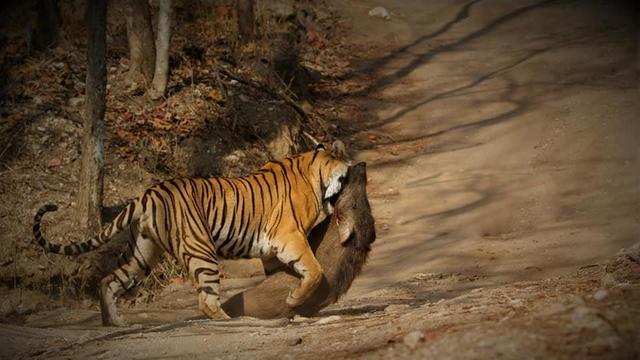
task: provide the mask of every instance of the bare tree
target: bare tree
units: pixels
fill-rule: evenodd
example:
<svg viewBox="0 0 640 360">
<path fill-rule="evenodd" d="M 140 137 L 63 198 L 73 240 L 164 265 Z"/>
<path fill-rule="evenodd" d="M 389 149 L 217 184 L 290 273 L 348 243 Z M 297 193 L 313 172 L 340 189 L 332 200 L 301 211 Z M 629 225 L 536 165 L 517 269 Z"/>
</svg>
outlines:
<svg viewBox="0 0 640 360">
<path fill-rule="evenodd" d="M 153 80 L 156 54 L 148 1 L 146 0 L 131 0 L 125 2 L 126 10 L 126 22 L 128 39 L 130 54 L 130 66 L 127 80 L 130 86 L 136 88 L 142 85 L 150 84 Z"/>
<path fill-rule="evenodd" d="M 152 87 L 149 91 L 150 98 L 157 99 L 165 95 L 168 80 L 169 62 L 169 49 L 171 34 L 171 27 L 172 7 L 171 0 L 160 0 L 159 5 L 157 33 L 156 46 L 156 58 L 155 69 L 152 86 Z"/>
<path fill-rule="evenodd" d="M 86 91 L 86 100 L 84 120 L 82 157 L 79 195 L 79 213 L 80 225 L 89 233 L 94 234 L 100 230 L 101 220 L 103 181 L 103 140 L 105 105 L 106 75 L 106 17 L 107 11 L 106 0 L 92 0 L 87 2 L 87 9 L 86 16 L 88 27 Z"/>
<path fill-rule="evenodd" d="M 254 8 L 254 0 L 236 0 L 236 7 L 238 30 L 239 35 L 241 43 L 246 43 L 254 39 L 255 33 Z"/>
</svg>

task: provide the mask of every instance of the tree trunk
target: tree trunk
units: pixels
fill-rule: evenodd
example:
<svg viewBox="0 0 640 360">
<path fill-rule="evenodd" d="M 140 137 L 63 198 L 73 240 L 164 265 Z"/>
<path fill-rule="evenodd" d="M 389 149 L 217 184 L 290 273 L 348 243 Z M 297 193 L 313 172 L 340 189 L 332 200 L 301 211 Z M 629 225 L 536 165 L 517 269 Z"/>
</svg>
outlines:
<svg viewBox="0 0 640 360">
<path fill-rule="evenodd" d="M 153 79 L 156 54 L 148 1 L 146 0 L 131 0 L 126 2 L 126 22 L 128 39 L 130 54 L 130 61 L 128 77 L 127 81 L 129 86 L 136 88 L 142 85 L 150 84 Z"/>
<path fill-rule="evenodd" d="M 101 223 L 103 180 L 103 134 L 105 107 L 106 73 L 106 15 L 107 11 L 106 0 L 92 0 L 87 2 L 87 10 L 86 17 L 88 25 L 86 95 L 86 101 L 84 118 L 83 141 L 79 197 L 79 212 L 80 226 L 90 234 L 100 231 Z"/>
<path fill-rule="evenodd" d="M 167 85 L 169 68 L 169 49 L 171 33 L 171 21 L 172 11 L 171 0 L 160 0 L 159 3 L 158 22 L 156 46 L 156 56 L 155 71 L 153 79 L 152 87 L 149 92 L 152 99 L 157 99 L 165 95 Z"/>
<path fill-rule="evenodd" d="M 50 47 L 54 45 L 58 42 L 60 25 L 59 13 L 57 0 L 38 0 L 36 4 L 37 17 L 37 21 L 31 37 L 31 46 L 37 50 L 42 50 Z"/>
<path fill-rule="evenodd" d="M 237 0 L 236 5 L 237 19 L 238 27 L 238 31 L 240 38 L 240 42 L 245 44 L 253 40 L 255 31 L 254 10 L 254 0 Z"/>
</svg>

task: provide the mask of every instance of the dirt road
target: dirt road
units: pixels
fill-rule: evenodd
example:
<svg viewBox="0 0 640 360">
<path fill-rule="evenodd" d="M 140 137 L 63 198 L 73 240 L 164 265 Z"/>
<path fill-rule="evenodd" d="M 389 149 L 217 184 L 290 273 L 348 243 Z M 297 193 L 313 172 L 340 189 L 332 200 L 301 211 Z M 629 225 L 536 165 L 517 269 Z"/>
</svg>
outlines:
<svg viewBox="0 0 640 360">
<path fill-rule="evenodd" d="M 640 216 L 639 109 L 636 66 L 637 26 L 629 6 L 593 1 L 345 1 L 341 10 L 353 20 L 352 41 L 372 44 L 386 53 L 365 63 L 349 79 L 372 75 L 374 84 L 355 92 L 352 99 L 371 115 L 366 131 L 354 135 L 354 142 L 374 142 L 372 146 L 356 155 L 369 163 L 370 197 L 379 232 L 369 264 L 343 301 L 324 312 L 321 319 L 258 321 L 245 318 L 224 323 L 189 319 L 199 316 L 193 294 L 186 288 L 174 289 L 150 307 L 129 310 L 125 315 L 140 326 L 120 330 L 100 328 L 98 311 L 55 312 L 35 314 L 24 326 L 1 325 L 3 355 L 51 358 L 120 357 L 145 358 L 314 358 L 321 357 L 418 358 L 548 357 L 569 358 L 631 358 L 640 354 L 638 331 L 640 292 L 640 249 L 617 252 L 639 242 Z M 369 9 L 380 4 L 392 12 L 390 21 L 366 16 Z"/>
<path fill-rule="evenodd" d="M 365 23 L 358 32 L 378 36 L 387 43 L 397 42 L 398 48 L 373 65 L 378 79 L 372 90 L 377 101 L 368 108 L 378 115 L 377 137 L 390 144 L 360 153 L 358 158 L 371 162 L 372 205 L 378 222 L 388 224 L 389 231 L 380 233 L 380 241 L 363 276 L 357 280 L 352 297 L 404 279 L 417 272 L 460 272 L 482 276 L 490 284 L 501 284 L 526 279 L 538 279 L 556 275 L 614 254 L 618 249 L 638 241 L 640 213 L 638 139 L 640 132 L 638 93 L 631 14 L 601 2 L 460 2 L 456 5 L 441 0 L 427 6 L 421 1 L 408 1 L 396 10 L 402 20 L 381 24 Z"/>
</svg>

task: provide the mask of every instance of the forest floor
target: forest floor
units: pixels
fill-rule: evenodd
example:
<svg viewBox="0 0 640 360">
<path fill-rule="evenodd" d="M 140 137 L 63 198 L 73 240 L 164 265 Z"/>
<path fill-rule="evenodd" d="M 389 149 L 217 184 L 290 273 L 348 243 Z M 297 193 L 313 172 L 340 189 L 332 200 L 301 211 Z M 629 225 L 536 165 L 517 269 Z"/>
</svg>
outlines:
<svg viewBox="0 0 640 360">
<path fill-rule="evenodd" d="M 344 36 L 355 48 L 350 70 L 340 75 L 333 103 L 337 109 L 351 108 L 355 118 L 341 130 L 357 159 L 368 161 L 369 193 L 378 234 L 369 262 L 345 298 L 315 317 L 274 320 L 236 319 L 220 323 L 201 319 L 190 284 L 175 282 L 158 293 L 153 302 L 121 307 L 124 315 L 133 326 L 121 329 L 101 327 L 96 304 L 39 311 L 0 326 L 2 354 L 8 357 L 74 358 L 187 358 L 338 358 L 564 358 L 631 359 L 640 357 L 640 206 L 637 136 L 640 132 L 636 61 L 637 23 L 629 7 L 594 1 L 461 1 L 443 2 L 341 1 L 338 7 L 351 26 Z M 389 21 L 367 16 L 368 10 L 382 4 L 392 13 Z M 228 297 L 242 281 L 222 283 Z M 120 188 L 129 186 L 137 180 L 124 178 Z"/>
</svg>

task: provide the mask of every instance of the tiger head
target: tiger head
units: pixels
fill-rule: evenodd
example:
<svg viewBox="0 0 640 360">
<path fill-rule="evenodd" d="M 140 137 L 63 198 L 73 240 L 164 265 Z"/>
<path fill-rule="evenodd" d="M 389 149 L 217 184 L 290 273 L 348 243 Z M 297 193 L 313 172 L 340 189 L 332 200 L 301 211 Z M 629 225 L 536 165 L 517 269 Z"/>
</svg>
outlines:
<svg viewBox="0 0 640 360">
<path fill-rule="evenodd" d="M 312 173 L 316 175 L 320 186 L 320 193 L 326 214 L 331 214 L 333 211 L 333 202 L 339 192 L 346 177 L 349 165 L 344 144 L 338 140 L 331 145 L 331 151 L 327 150 L 324 145 L 319 144 L 311 156 L 311 161 L 310 166 Z"/>
</svg>

